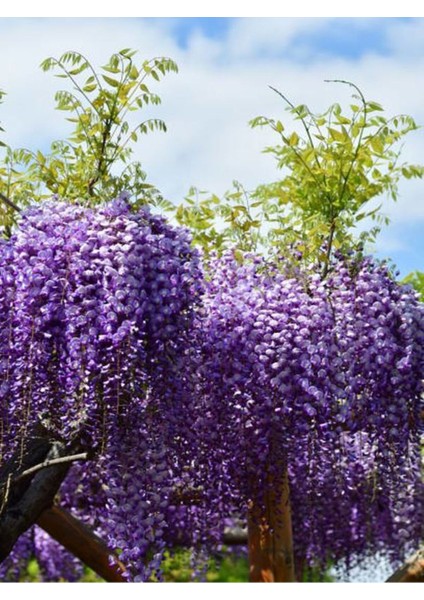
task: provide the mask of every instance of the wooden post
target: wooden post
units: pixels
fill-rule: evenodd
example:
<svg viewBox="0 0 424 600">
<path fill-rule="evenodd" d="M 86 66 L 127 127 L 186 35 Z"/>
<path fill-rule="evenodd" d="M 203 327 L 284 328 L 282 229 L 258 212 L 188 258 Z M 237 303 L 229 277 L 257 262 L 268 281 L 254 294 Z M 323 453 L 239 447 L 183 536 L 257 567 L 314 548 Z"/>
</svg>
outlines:
<svg viewBox="0 0 424 600">
<path fill-rule="evenodd" d="M 103 541 L 98 537 L 85 525 L 66 511 L 56 506 L 55 506 L 44 511 L 36 522 L 43 529 L 52 537 L 104 579 L 109 582 L 125 582 L 126 580 L 122 574 L 125 570 L 125 566 L 117 560 L 115 565 L 110 564 L 111 552 Z"/>
<path fill-rule="evenodd" d="M 412 556 L 393 574 L 387 579 L 387 582 L 392 582 L 396 583 L 403 582 L 414 582 L 412 583 L 424 582 L 424 546 Z"/>
<path fill-rule="evenodd" d="M 251 582 L 295 582 L 292 536 L 291 516 L 288 477 L 286 473 L 282 481 L 277 488 L 268 491 L 265 500 L 264 506 L 260 508 L 252 504 L 249 508 L 248 525 L 249 573 Z"/>
</svg>

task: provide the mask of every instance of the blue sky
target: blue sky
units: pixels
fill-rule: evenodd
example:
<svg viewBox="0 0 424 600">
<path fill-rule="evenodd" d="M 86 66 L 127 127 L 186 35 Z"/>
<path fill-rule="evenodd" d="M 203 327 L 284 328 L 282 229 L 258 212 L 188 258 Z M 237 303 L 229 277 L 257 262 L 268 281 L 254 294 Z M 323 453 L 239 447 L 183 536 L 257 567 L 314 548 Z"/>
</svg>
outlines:
<svg viewBox="0 0 424 600">
<path fill-rule="evenodd" d="M 326 22 L 323 26 L 311 31 L 298 35 L 289 49 L 289 55 L 295 59 L 299 56 L 299 51 L 303 49 L 309 49 L 309 60 L 315 55 L 329 54 L 356 59 L 370 52 L 387 55 L 390 50 L 390 46 L 387 42 L 387 30 L 389 26 L 389 19 L 382 18 L 360 19 L 339 18 L 339 19 Z M 200 31 L 205 37 L 216 40 L 224 40 L 237 18 L 218 18 L 194 17 L 192 18 L 174 18 L 169 21 L 179 45 L 183 48 L 187 48 L 188 42 L 195 31 Z M 406 23 L 415 20 L 410 18 L 398 18 L 394 21 Z M 280 54 L 277 47 L 274 51 L 275 56 Z"/>
<path fill-rule="evenodd" d="M 389 115 L 404 113 L 412 115 L 420 125 L 424 122 L 424 18 L 106 18 L 36 18 L 0 19 L 0 85 L 8 94 L 0 110 L 0 120 L 11 146 L 46 147 L 53 140 L 64 136 L 68 130 L 62 115 L 54 111 L 53 95 L 61 81 L 40 71 L 39 64 L 48 55 L 58 56 L 67 49 L 80 50 L 96 64 L 103 64 L 112 53 L 124 47 L 136 48 L 143 59 L 158 55 L 169 55 L 179 63 L 180 73 L 166 78 L 156 87 L 164 102 L 155 115 L 167 120 L 168 134 L 147 136 L 137 148 L 137 154 L 153 182 L 174 202 L 180 202 L 191 185 L 221 194 L 230 187 L 233 179 L 239 180 L 248 188 L 275 179 L 278 175 L 271 158 L 260 152 L 267 143 L 276 143 L 267 133 L 249 129 L 247 121 L 259 114 L 286 119 L 280 100 L 267 87 L 274 85 L 297 103 L 306 102 L 313 111 L 320 111 L 336 101 L 348 106 L 350 93 L 340 87 L 323 83 L 325 79 L 343 78 L 355 82 L 368 98 L 381 102 Z M 384 203 L 384 210 L 393 221 L 380 236 L 375 252 L 380 256 L 391 257 L 404 275 L 415 269 L 424 269 L 424 220 L 423 181 L 401 183 L 399 203 Z M 424 162 L 424 137 L 422 129 L 405 139 L 404 158 L 410 162 Z"/>
<path fill-rule="evenodd" d="M 173 19 L 159 18 L 151 18 L 150 21 L 168 21 L 169 26 L 173 29 L 175 37 L 178 43 L 182 48 L 186 48 L 189 40 L 195 31 L 200 31 L 206 37 L 219 40 L 224 38 L 235 18 L 217 17 L 196 17 L 188 18 L 178 17 Z"/>
<path fill-rule="evenodd" d="M 420 19 L 408 17 L 388 18 L 381 17 L 369 18 L 343 18 L 323 19 L 315 18 L 316 27 L 299 33 L 288 48 L 288 54 L 295 59 L 303 54 L 300 50 L 308 48 L 309 60 L 325 54 L 353 59 L 357 59 L 368 53 L 374 53 L 387 56 L 393 51 L 390 40 L 393 24 L 406 25 L 419 24 Z M 235 23 L 244 18 L 206 17 L 193 17 L 191 18 L 148 18 L 143 21 L 167 23 L 172 30 L 179 45 L 183 48 L 187 48 L 188 43 L 194 32 L 199 32 L 207 38 L 215 40 L 225 40 Z M 277 45 L 272 48 L 271 55 L 281 55 Z M 258 22 L 277 19 L 264 17 L 253 19 Z M 286 55 L 287 48 L 282 44 Z M 254 20 L 247 17 L 243 20 Z"/>
</svg>

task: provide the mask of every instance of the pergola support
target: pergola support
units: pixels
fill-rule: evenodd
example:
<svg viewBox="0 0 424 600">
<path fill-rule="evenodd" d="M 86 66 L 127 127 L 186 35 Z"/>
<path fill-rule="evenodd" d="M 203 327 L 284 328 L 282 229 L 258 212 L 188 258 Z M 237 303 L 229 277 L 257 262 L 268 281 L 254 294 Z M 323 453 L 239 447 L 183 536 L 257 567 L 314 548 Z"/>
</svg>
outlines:
<svg viewBox="0 0 424 600">
<path fill-rule="evenodd" d="M 295 582 L 291 516 L 288 476 L 286 472 L 281 483 L 267 491 L 264 503 L 260 507 L 253 504 L 249 507 L 248 524 L 248 538 L 249 574 L 251 582 Z"/>
</svg>

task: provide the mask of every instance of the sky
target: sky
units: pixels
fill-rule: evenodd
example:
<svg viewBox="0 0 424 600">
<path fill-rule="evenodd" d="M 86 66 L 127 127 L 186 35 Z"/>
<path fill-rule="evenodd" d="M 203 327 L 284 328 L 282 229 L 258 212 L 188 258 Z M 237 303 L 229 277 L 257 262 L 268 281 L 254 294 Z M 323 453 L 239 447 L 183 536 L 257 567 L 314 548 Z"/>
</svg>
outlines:
<svg viewBox="0 0 424 600">
<path fill-rule="evenodd" d="M 277 179 L 279 174 L 271 157 L 262 152 L 264 147 L 277 141 L 269 132 L 249 128 L 247 121 L 260 114 L 287 121 L 288 117 L 280 98 L 269 89 L 269 85 L 278 88 L 296 104 L 306 103 L 313 112 L 320 112 L 336 101 L 348 108 L 351 92 L 344 86 L 326 83 L 324 79 L 346 79 L 359 86 L 367 99 L 382 103 L 388 117 L 400 113 L 412 115 L 418 124 L 424 125 L 424 18 L 311 18 L 242 18 L 22 18 L 0 18 L 0 88 L 8 92 L 0 109 L 0 123 L 6 131 L 2 138 L 12 146 L 47 149 L 52 140 L 63 138 L 70 130 L 62 113 L 54 110 L 54 93 L 64 81 L 40 70 L 39 65 L 48 56 L 58 57 L 66 50 L 80 51 L 96 65 L 104 64 L 112 53 L 126 47 L 138 50 L 140 60 L 157 56 L 171 56 L 179 65 L 179 75 L 172 74 L 151 87 L 162 97 L 162 105 L 155 108 L 154 115 L 166 121 L 169 132 L 146 135 L 135 148 L 135 158 L 141 161 L 150 179 L 169 200 L 179 204 L 192 185 L 220 195 L 230 188 L 233 180 L 238 180 L 248 189 Z M 415 180 L 400 183 L 398 203 L 383 200 L 383 210 L 392 220 L 380 235 L 374 251 L 381 258 L 391 258 L 403 276 L 414 270 L 424 270 L 424 181 Z M 406 137 L 402 156 L 407 162 L 424 163 L 424 130 L 420 129 Z"/>
</svg>

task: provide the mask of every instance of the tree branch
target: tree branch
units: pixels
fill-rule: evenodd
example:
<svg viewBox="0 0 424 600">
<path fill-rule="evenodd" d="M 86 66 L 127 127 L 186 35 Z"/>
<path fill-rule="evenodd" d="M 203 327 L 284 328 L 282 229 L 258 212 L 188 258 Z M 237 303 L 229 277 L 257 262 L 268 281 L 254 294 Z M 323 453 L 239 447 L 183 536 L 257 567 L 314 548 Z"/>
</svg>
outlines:
<svg viewBox="0 0 424 600">
<path fill-rule="evenodd" d="M 12 458 L 0 468 L 0 504 L 2 508 L 0 515 L 0 562 L 4 560 L 10 553 L 19 537 L 36 522 L 42 512 L 52 506 L 54 498 L 71 465 L 74 460 L 80 460 L 87 457 L 86 453 L 74 454 L 78 447 L 76 442 L 67 445 L 62 441 L 53 439 L 50 432 L 40 425 L 29 436 L 22 453 L 20 448 Z"/>
<path fill-rule="evenodd" d="M 17 476 L 14 480 L 14 482 L 18 481 L 44 468 L 55 465 L 69 463 L 74 462 L 80 460 L 85 460 L 88 458 L 88 454 L 86 451 L 85 453 L 75 454 L 57 458 L 48 459 L 24 471 Z"/>
<path fill-rule="evenodd" d="M 17 212 L 21 212 L 21 209 L 15 204 L 6 196 L 2 193 L 0 191 L 0 198 L 7 206 L 11 208 Z"/>
</svg>

